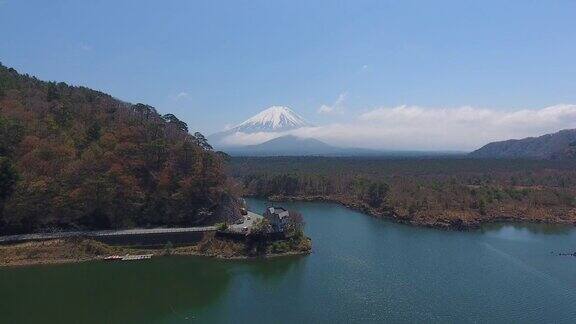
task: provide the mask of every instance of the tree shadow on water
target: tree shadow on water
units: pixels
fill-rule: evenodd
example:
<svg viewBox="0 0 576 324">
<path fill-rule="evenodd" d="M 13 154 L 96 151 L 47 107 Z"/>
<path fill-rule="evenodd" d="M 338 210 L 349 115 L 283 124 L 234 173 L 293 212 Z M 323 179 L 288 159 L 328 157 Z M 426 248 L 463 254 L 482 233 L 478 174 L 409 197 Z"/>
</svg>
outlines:
<svg viewBox="0 0 576 324">
<path fill-rule="evenodd" d="M 55 266 L 49 266 L 4 270 L 0 272 L 0 291 L 11 297 L 3 301 L 0 307 L 0 322 L 51 322 L 66 323 L 71 322 L 98 323 L 148 322 L 176 315 L 184 319 L 215 304 L 228 290 L 231 280 L 230 265 L 201 258 L 174 258 L 170 257 L 130 263 L 110 263 L 94 262 Z"/>
</svg>

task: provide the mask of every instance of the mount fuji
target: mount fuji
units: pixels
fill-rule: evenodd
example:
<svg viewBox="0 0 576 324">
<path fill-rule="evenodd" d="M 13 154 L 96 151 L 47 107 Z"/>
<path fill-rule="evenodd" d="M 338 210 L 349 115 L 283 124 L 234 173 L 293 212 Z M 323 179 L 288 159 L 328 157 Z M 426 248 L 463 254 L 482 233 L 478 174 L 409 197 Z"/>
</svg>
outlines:
<svg viewBox="0 0 576 324">
<path fill-rule="evenodd" d="M 241 145 L 226 145 L 226 138 L 238 133 L 246 134 L 263 133 L 271 133 L 272 137 L 279 137 L 277 136 L 273 136 L 274 134 L 288 131 L 304 127 L 311 127 L 312 125 L 306 121 L 300 116 L 288 107 L 280 106 L 273 106 L 264 110 L 243 122 L 227 130 L 208 136 L 211 143 L 217 147 L 238 146 L 243 146 Z"/>
<path fill-rule="evenodd" d="M 360 149 L 347 149 L 335 147 L 313 138 L 301 138 L 290 134 L 289 131 L 305 127 L 312 127 L 313 125 L 309 123 L 288 107 L 278 106 L 272 106 L 228 130 L 211 135 L 208 138 L 211 144 L 216 148 L 224 151 L 232 155 L 251 156 L 277 156 L 281 155 L 285 156 L 304 155 L 351 155 L 373 153 L 373 151 Z M 262 136 L 268 139 L 260 143 L 252 145 L 232 145 L 226 139 L 239 135 L 255 134 L 256 133 L 262 133 L 270 136 Z"/>
<path fill-rule="evenodd" d="M 265 132 L 279 132 L 291 130 L 303 127 L 313 126 L 307 122 L 300 116 L 288 107 L 280 106 L 272 106 L 230 129 L 218 134 L 230 134 L 238 132 L 248 133 Z"/>
<path fill-rule="evenodd" d="M 245 133 L 262 132 L 277 132 L 290 130 L 302 127 L 308 127 L 312 125 L 310 124 L 288 107 L 278 106 L 272 106 L 229 130 L 235 132 L 240 131 Z"/>
</svg>

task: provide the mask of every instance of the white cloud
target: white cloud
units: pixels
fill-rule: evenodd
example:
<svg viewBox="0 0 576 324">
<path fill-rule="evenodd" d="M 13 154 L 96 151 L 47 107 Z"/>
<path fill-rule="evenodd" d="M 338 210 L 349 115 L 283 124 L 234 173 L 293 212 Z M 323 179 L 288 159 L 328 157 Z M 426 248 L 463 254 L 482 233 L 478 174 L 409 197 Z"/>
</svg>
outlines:
<svg viewBox="0 0 576 324">
<path fill-rule="evenodd" d="M 324 114 L 328 114 L 333 112 L 334 111 L 334 107 L 325 105 L 323 105 L 318 109 L 318 113 Z"/>
<path fill-rule="evenodd" d="M 178 94 L 171 96 L 172 100 L 177 101 L 183 100 L 189 98 L 189 93 L 185 92 L 179 92 Z"/>
<path fill-rule="evenodd" d="M 278 137 L 288 134 L 290 132 L 267 132 L 249 133 L 237 132 L 222 138 L 222 144 L 226 146 L 235 146 L 252 145 L 259 144 Z"/>
<path fill-rule="evenodd" d="M 346 99 L 348 93 L 344 92 L 339 95 L 335 102 L 331 105 L 323 105 L 318 109 L 318 113 L 323 114 L 342 114 L 344 110 L 344 103 Z"/>
<path fill-rule="evenodd" d="M 576 105 L 563 104 L 537 109 L 523 109 L 511 111 L 469 107 L 447 108 L 434 108 L 415 106 L 400 106 L 389 108 L 378 108 L 362 114 L 349 123 L 331 124 L 323 126 L 302 128 L 282 133 L 235 134 L 230 136 L 228 144 L 257 144 L 279 136 L 290 134 L 302 137 L 313 137 L 337 146 L 360 147 L 379 149 L 410 150 L 472 150 L 492 141 L 537 136 L 569 128 L 576 128 Z"/>
<path fill-rule="evenodd" d="M 361 144 L 368 147 L 396 149 L 441 149 L 472 150 L 492 141 L 541 135 L 547 133 L 555 132 L 561 129 L 576 127 L 576 105 L 557 105 L 538 109 L 530 110 L 526 109 L 511 111 L 505 111 L 470 107 L 448 108 L 430 108 L 415 106 L 401 106 L 390 108 L 379 108 L 363 114 L 354 122 L 347 125 L 336 126 L 332 125 L 322 132 L 325 140 L 343 141 L 354 145 Z"/>
</svg>

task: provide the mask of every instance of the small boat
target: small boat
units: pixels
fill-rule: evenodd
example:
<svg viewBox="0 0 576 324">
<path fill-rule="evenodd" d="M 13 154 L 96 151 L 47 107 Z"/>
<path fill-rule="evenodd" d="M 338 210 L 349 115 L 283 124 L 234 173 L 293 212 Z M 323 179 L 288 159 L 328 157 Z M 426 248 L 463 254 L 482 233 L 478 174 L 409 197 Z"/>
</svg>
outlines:
<svg viewBox="0 0 576 324">
<path fill-rule="evenodd" d="M 106 261 L 113 261 L 122 260 L 122 256 L 116 255 L 110 255 L 112 256 L 108 256 L 103 259 Z"/>
</svg>

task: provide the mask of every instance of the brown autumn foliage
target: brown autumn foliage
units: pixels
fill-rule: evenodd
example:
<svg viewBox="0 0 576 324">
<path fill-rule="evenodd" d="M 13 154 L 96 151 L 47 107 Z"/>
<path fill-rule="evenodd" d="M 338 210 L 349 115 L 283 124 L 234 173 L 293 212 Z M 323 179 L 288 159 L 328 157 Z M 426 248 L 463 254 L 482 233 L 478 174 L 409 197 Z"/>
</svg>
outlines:
<svg viewBox="0 0 576 324">
<path fill-rule="evenodd" d="M 213 224 L 213 214 L 226 190 L 228 181 L 223 171 L 221 155 L 214 152 L 200 133 L 188 134 L 187 125 L 172 114 L 160 115 L 152 106 L 122 102 L 106 94 L 83 87 L 71 86 L 64 83 L 45 82 L 0 65 L 0 234 L 31 232 L 53 229 L 119 228 L 138 226 Z"/>
<path fill-rule="evenodd" d="M 476 226 L 483 222 L 503 220 L 576 224 L 576 160 L 499 160 L 455 158 L 354 158 L 296 157 L 241 158 L 232 158 L 229 173 L 243 183 L 249 195 L 271 198 L 275 200 L 291 199 L 306 200 L 326 200 L 335 201 L 377 216 L 393 217 L 403 222 L 429 226 L 462 228 Z"/>
</svg>

